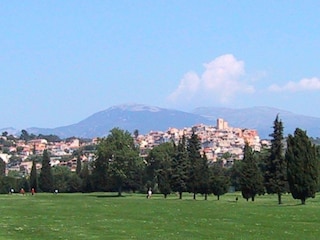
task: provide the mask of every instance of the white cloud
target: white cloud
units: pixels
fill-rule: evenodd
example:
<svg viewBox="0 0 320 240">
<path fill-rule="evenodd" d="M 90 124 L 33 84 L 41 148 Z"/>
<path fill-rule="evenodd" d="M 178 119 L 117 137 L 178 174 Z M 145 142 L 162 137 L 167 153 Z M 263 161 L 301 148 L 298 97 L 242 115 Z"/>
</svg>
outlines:
<svg viewBox="0 0 320 240">
<path fill-rule="evenodd" d="M 185 74 L 183 78 L 182 78 L 178 87 L 169 97 L 170 100 L 172 101 L 176 101 L 180 96 L 184 95 L 189 99 L 191 99 L 198 90 L 200 86 L 200 80 L 198 76 L 195 72 L 187 72 L 189 73 Z"/>
<path fill-rule="evenodd" d="M 238 93 L 250 93 L 254 92 L 254 87 L 244 82 L 241 77 L 245 75 L 244 62 L 238 60 L 231 54 L 227 54 L 218 57 L 209 63 L 204 64 L 205 71 L 200 76 L 193 72 L 187 73 L 181 80 L 179 85 L 175 91 L 169 96 L 169 100 L 173 101 L 186 100 L 190 100 L 194 98 L 198 98 L 200 96 L 206 100 L 218 99 L 219 102 L 227 102 Z"/>
<path fill-rule="evenodd" d="M 286 84 L 282 86 L 280 86 L 276 84 L 271 85 L 268 89 L 271 91 L 275 92 L 286 91 L 294 92 L 303 91 L 309 91 L 320 90 L 320 79 L 315 77 L 311 78 L 306 78 L 302 79 L 298 82 L 295 82 L 291 81 Z"/>
</svg>

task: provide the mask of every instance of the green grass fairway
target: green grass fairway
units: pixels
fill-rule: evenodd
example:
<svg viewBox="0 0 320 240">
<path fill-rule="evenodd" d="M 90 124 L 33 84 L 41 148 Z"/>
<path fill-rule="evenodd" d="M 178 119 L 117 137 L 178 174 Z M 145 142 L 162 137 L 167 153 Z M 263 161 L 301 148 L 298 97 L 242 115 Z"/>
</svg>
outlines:
<svg viewBox="0 0 320 240">
<path fill-rule="evenodd" d="M 28 195 L 22 196 L 18 194 L 10 195 L 0 195 L 0 211 L 1 215 L 0 234 L 0 239 L 91 239 L 246 239 L 252 239 L 256 240 L 265 239 L 320 239 L 319 227 L 320 223 L 320 204 L 318 199 L 308 199 L 305 205 L 301 205 L 289 195 L 283 197 L 283 205 L 278 206 L 276 196 L 263 196 L 257 197 L 255 202 L 247 202 L 239 196 L 239 202 L 235 201 L 236 194 L 227 194 L 218 201 L 212 196 L 206 201 L 199 195 L 196 201 L 191 199 L 191 195 L 184 194 L 182 200 L 178 200 L 176 195 L 172 195 L 167 199 L 163 199 L 162 195 L 153 195 L 152 199 L 146 199 L 145 195 L 133 194 L 124 194 L 124 197 L 116 197 L 110 193 L 92 193 L 90 194 L 38 194 L 34 196 Z"/>
</svg>

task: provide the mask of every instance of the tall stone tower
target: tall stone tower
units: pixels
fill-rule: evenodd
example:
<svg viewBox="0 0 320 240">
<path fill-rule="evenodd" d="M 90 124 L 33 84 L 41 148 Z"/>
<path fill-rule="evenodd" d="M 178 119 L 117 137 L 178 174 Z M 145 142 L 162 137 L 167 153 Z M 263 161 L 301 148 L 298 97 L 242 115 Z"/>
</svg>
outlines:
<svg viewBox="0 0 320 240">
<path fill-rule="evenodd" d="M 225 120 L 221 118 L 218 118 L 217 121 L 217 129 L 220 130 L 227 129 L 229 128 L 228 123 L 227 121 L 223 121 Z"/>
</svg>

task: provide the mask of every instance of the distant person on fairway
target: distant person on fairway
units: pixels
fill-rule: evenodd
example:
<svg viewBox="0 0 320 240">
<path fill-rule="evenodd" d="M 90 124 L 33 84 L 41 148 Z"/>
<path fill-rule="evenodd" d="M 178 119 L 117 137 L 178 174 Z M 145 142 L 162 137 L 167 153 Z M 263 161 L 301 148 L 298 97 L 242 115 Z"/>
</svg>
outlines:
<svg viewBox="0 0 320 240">
<path fill-rule="evenodd" d="M 152 195 L 152 191 L 151 188 L 149 188 L 147 198 L 150 199 Z"/>
<path fill-rule="evenodd" d="M 23 195 L 25 195 L 25 190 L 22 188 L 21 187 L 20 193 Z"/>
<path fill-rule="evenodd" d="M 34 195 L 35 193 L 35 189 L 33 187 L 31 190 L 31 194 Z"/>
</svg>

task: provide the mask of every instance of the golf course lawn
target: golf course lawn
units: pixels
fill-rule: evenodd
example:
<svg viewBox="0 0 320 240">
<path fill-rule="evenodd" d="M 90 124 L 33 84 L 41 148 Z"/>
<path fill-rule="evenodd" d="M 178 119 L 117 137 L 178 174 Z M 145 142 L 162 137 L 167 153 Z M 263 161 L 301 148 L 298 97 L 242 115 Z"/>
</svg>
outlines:
<svg viewBox="0 0 320 240">
<path fill-rule="evenodd" d="M 151 199 L 146 199 L 146 195 L 124 193 L 122 197 L 117 197 L 113 193 L 67 194 L 52 194 L 40 193 L 35 195 L 27 194 L 0 195 L 0 211 L 1 215 L 0 234 L 0 239 L 135 239 L 266 239 L 320 239 L 319 229 L 320 225 L 320 199 L 307 199 L 306 205 L 301 205 L 300 201 L 292 199 L 291 195 L 283 196 L 283 205 L 277 205 L 277 196 L 273 195 L 257 196 L 255 202 L 246 202 L 239 193 L 226 194 L 218 201 L 215 196 L 209 196 L 206 202 L 200 194 L 195 201 L 190 194 L 185 193 L 180 201 L 174 193 L 165 200 L 162 195 L 154 194 Z M 237 195 L 239 200 L 235 201 Z"/>
</svg>

